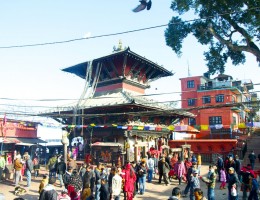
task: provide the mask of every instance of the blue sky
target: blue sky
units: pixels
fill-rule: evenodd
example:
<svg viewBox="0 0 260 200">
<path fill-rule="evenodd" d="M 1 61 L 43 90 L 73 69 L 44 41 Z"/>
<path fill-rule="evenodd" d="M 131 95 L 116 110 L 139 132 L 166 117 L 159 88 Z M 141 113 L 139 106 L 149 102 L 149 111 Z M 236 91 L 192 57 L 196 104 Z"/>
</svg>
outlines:
<svg viewBox="0 0 260 200">
<path fill-rule="evenodd" d="M 202 51 L 207 48 L 202 46 L 191 36 L 186 39 L 183 46 L 183 53 L 181 57 L 177 57 L 170 47 L 166 46 L 164 35 L 165 27 L 115 36 L 84 40 L 70 43 L 22 48 L 0 49 L 1 89 L 0 98 L 29 99 L 55 99 L 64 98 L 75 99 L 79 98 L 84 86 L 84 80 L 72 75 L 61 71 L 61 69 L 111 53 L 113 46 L 117 46 L 119 40 L 122 40 L 123 46 L 129 46 L 131 50 L 163 66 L 167 69 L 176 73 L 173 77 L 164 78 L 153 83 L 148 93 L 159 93 L 180 91 L 180 83 L 179 78 L 188 77 L 188 64 L 192 76 L 202 75 L 207 70 Z M 60 41 L 84 37 L 89 32 L 94 36 L 120 32 L 160 25 L 168 24 L 174 13 L 170 9 L 171 0 L 154 0 L 151 10 L 133 14 L 132 10 L 139 2 L 135 0 L 83 1 L 84 0 L 72 1 L 56 0 L 34 1 L 30 0 L 24 1 L 1 1 L 0 20 L 0 47 Z M 225 73 L 232 75 L 234 79 L 252 79 L 254 83 L 259 83 L 260 69 L 257 64 L 255 57 L 247 54 L 247 62 L 240 66 L 233 66 L 229 63 Z M 2 104 L 30 105 L 32 103 L 27 100 L 7 101 L 0 100 Z M 163 100 L 179 100 L 179 95 L 162 95 L 154 99 Z M 63 104 L 65 102 L 52 102 L 52 105 Z M 42 102 L 33 103 L 37 105 L 47 105 Z M 187 16 L 187 19 L 194 19 L 194 16 Z"/>
</svg>

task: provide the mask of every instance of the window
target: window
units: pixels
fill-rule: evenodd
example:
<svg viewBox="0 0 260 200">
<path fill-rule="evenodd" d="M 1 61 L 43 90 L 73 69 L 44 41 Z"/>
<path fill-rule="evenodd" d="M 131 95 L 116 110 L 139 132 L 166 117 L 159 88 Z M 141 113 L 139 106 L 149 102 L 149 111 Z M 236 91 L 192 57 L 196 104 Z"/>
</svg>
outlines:
<svg viewBox="0 0 260 200">
<path fill-rule="evenodd" d="M 216 95 L 215 99 L 216 101 L 216 103 L 224 102 L 224 95 L 222 94 L 218 94 L 220 95 Z"/>
<path fill-rule="evenodd" d="M 194 106 L 195 104 L 195 100 L 197 99 L 188 99 L 188 106 Z"/>
<path fill-rule="evenodd" d="M 187 81 L 187 88 L 194 88 L 195 86 L 194 80 L 191 80 Z"/>
<path fill-rule="evenodd" d="M 222 117 L 220 116 L 212 116 L 214 117 L 209 117 L 209 125 L 223 124 L 222 123 Z"/>
<path fill-rule="evenodd" d="M 194 126 L 195 124 L 196 126 L 196 119 L 194 118 L 188 118 L 188 125 Z"/>
<path fill-rule="evenodd" d="M 211 103 L 211 97 L 209 96 L 204 96 L 202 97 L 203 103 L 204 104 Z"/>
</svg>

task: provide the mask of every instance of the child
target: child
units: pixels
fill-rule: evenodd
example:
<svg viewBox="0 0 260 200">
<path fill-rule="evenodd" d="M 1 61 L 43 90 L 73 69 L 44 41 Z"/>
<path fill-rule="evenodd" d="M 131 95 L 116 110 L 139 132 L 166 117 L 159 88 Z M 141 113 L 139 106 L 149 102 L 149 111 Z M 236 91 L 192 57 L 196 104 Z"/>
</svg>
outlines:
<svg viewBox="0 0 260 200">
<path fill-rule="evenodd" d="M 68 196 L 68 192 L 67 189 L 64 189 L 61 193 L 60 195 L 59 193 L 58 200 L 70 200 L 72 199 Z"/>
<path fill-rule="evenodd" d="M 110 198 L 110 196 L 108 186 L 106 179 L 101 179 L 101 183 L 100 194 L 100 200 L 109 200 Z"/>
<path fill-rule="evenodd" d="M 90 184 L 86 184 L 86 188 L 84 188 L 84 190 L 82 192 L 81 199 L 84 200 L 90 200 L 92 196 L 91 193 Z"/>
<path fill-rule="evenodd" d="M 39 195 L 41 193 L 43 189 L 48 183 L 48 175 L 44 174 L 46 175 L 43 175 L 43 178 L 39 186 Z"/>
<path fill-rule="evenodd" d="M 221 183 L 220 187 L 221 191 L 222 189 L 226 189 L 225 185 L 226 187 L 226 173 L 224 167 L 222 167 L 220 171 L 220 179 Z"/>
</svg>

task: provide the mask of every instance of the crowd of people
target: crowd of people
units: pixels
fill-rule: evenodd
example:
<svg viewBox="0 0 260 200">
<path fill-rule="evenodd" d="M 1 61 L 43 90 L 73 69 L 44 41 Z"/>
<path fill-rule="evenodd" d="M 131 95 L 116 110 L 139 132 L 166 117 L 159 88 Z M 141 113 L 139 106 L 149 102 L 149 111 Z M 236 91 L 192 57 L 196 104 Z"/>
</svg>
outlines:
<svg viewBox="0 0 260 200">
<path fill-rule="evenodd" d="M 143 195 L 146 190 L 146 182 L 150 183 L 153 181 L 155 174 L 158 174 L 158 184 L 162 184 L 162 180 L 166 186 L 174 179 L 177 180 L 177 184 L 181 185 L 184 184 L 185 189 L 181 191 L 180 187 L 173 188 L 172 195 L 168 200 L 177 199 L 189 196 L 189 200 L 199 200 L 204 199 L 215 200 L 216 181 L 220 182 L 219 190 L 226 190 L 228 193 L 228 200 L 238 200 L 238 194 L 240 189 L 243 193 L 243 199 L 253 199 L 258 200 L 258 191 L 259 187 L 252 164 L 256 158 L 253 151 L 248 157 L 249 162 L 246 166 L 242 166 L 238 156 L 231 153 L 223 159 L 222 156 L 218 156 L 215 165 L 209 165 L 209 170 L 206 176 L 202 177 L 200 173 L 201 164 L 201 155 L 190 155 L 187 157 L 176 156 L 176 154 L 168 155 L 165 152 L 158 157 L 156 155 L 147 153 L 149 159 L 143 158 L 138 163 L 127 161 L 124 166 L 119 165 L 118 166 L 99 163 L 95 166 L 87 163 L 78 166 L 74 158 L 68 156 L 68 161 L 66 164 L 62 155 L 54 153 L 49 159 L 46 167 L 49 173 L 44 174 L 39 186 L 39 200 L 47 199 L 52 200 L 62 199 L 83 200 L 89 200 L 93 199 L 100 200 L 109 200 L 113 199 L 118 200 L 123 193 L 125 200 L 131 200 L 137 195 Z M 39 176 L 39 162 L 36 155 L 32 160 L 26 151 L 22 157 L 18 151 L 14 158 L 14 177 L 15 187 L 19 188 L 19 183 L 26 175 L 27 189 L 30 188 L 32 175 L 36 178 Z M 207 194 L 203 194 L 201 184 L 207 187 Z M 55 188 L 59 186 L 63 189 L 59 195 Z M 0 168 L 2 168 L 3 163 L 0 157 Z"/>
</svg>

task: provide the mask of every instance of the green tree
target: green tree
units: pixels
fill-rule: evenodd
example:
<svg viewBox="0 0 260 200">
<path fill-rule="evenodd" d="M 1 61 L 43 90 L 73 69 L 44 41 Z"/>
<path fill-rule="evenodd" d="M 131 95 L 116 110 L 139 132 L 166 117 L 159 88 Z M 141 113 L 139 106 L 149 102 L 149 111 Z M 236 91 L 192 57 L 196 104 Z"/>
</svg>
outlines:
<svg viewBox="0 0 260 200">
<path fill-rule="evenodd" d="M 173 0 L 171 4 L 171 8 L 178 16 L 172 17 L 165 32 L 166 44 L 171 47 L 176 54 L 180 56 L 182 52 L 181 52 L 183 40 L 190 34 L 193 34 L 200 44 L 209 46 L 208 50 L 204 54 L 210 74 L 217 72 L 223 73 L 225 70 L 225 65 L 229 57 L 234 65 L 243 64 L 246 60 L 245 51 L 255 56 L 260 66 L 260 51 L 259 47 L 260 35 L 260 0 L 216 0 L 212 1 L 206 0 Z M 180 17 L 188 13 L 193 14 L 197 17 L 196 20 L 184 20 Z"/>
</svg>

